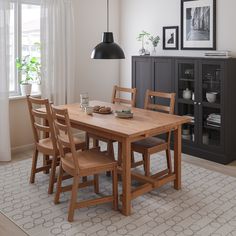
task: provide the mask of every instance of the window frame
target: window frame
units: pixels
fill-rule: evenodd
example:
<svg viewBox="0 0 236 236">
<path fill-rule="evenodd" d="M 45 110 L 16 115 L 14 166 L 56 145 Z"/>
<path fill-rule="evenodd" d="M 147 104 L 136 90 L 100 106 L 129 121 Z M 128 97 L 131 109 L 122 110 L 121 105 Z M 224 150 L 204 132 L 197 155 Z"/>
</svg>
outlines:
<svg viewBox="0 0 236 236">
<path fill-rule="evenodd" d="M 15 58 L 21 58 L 22 54 L 22 5 L 25 4 L 41 6 L 41 1 L 39 0 L 10 0 L 11 4 L 15 4 L 13 5 L 14 7 L 14 52 Z M 14 91 L 9 91 L 9 97 L 20 96 L 21 96 L 20 91 L 20 84 L 21 72 L 18 72 L 16 68 L 15 70 L 14 77 L 14 84 L 15 82 L 14 89 L 15 87 Z"/>
</svg>

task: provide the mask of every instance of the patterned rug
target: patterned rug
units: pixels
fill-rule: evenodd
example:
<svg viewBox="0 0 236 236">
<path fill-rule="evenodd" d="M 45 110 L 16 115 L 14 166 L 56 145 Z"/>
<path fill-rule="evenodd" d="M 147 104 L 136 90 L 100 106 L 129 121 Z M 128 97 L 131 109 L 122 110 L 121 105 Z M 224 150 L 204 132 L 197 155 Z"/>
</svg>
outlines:
<svg viewBox="0 0 236 236">
<path fill-rule="evenodd" d="M 61 235 L 74 236 L 99 235 L 97 236 L 132 235 L 136 236 L 143 235 L 147 236 L 156 235 L 164 236 L 181 235 L 199 235 L 206 236 L 208 235 L 217 236 L 221 235 L 236 236 L 236 179 L 232 177 L 227 176 L 189 164 L 185 162 L 182 163 L 182 190 L 177 191 L 169 184 L 157 190 L 151 192 L 136 199 L 132 203 L 133 207 L 132 216 L 126 217 L 118 212 L 111 210 L 111 205 L 107 204 L 76 210 L 75 219 L 74 223 L 68 223 L 67 220 L 69 193 L 63 194 L 59 205 L 54 205 L 53 200 L 53 195 L 47 195 L 48 180 L 48 176 L 42 173 L 36 175 L 36 184 L 29 184 L 29 177 L 31 166 L 31 159 L 0 166 L 0 211 L 24 230 L 28 234 L 34 236 Z M 165 157 L 161 155 L 154 155 L 152 158 L 152 172 L 165 168 Z M 103 174 L 100 178 L 100 185 L 101 193 L 111 191 L 111 179 Z M 79 191 L 79 199 L 85 199 L 95 196 L 91 187 Z M 142 171 L 141 167 L 138 171 Z M 119 187 L 121 191 L 121 183 Z"/>
</svg>

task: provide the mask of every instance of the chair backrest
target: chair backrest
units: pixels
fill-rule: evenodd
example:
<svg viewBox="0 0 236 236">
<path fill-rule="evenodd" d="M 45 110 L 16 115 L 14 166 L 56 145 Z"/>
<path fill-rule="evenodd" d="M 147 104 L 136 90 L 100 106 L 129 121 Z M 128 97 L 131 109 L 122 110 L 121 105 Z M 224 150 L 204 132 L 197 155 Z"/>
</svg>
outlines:
<svg viewBox="0 0 236 236">
<path fill-rule="evenodd" d="M 145 108 L 143 109 L 154 110 L 171 114 L 174 114 L 175 98 L 175 93 L 169 93 L 159 92 L 147 90 L 146 93 L 144 107 Z M 152 102 L 154 100 L 155 102 L 155 99 L 153 98 L 158 98 L 164 100 L 169 100 L 169 105 L 163 105 Z M 169 145 L 170 144 L 171 132 L 168 132 L 166 136 L 166 141 Z"/>
<path fill-rule="evenodd" d="M 28 95 L 27 98 L 27 102 L 32 126 L 34 138 L 36 145 L 39 143 L 40 139 L 48 137 L 50 137 L 52 141 L 53 149 L 55 152 L 57 149 L 57 144 L 53 125 L 52 114 L 50 104 L 48 99 L 40 99 L 34 98 Z M 45 112 L 38 111 L 39 108 L 44 108 Z"/>
<path fill-rule="evenodd" d="M 78 163 L 76 156 L 76 150 L 72 132 L 71 129 L 70 121 L 68 111 L 67 109 L 63 109 L 52 106 L 52 114 L 55 128 L 56 136 L 58 142 L 59 150 L 61 158 L 62 163 L 64 163 L 65 155 L 65 153 L 68 153 L 68 151 L 64 151 L 69 149 L 69 153 L 71 153 L 72 154 L 73 162 L 76 172 L 79 168 Z"/>
<path fill-rule="evenodd" d="M 137 92 L 136 88 L 128 88 L 120 87 L 115 85 L 113 89 L 112 99 L 112 103 L 128 104 L 132 106 L 133 107 L 135 107 L 136 103 L 136 92 Z M 129 93 L 131 97 L 130 98 L 130 99 L 121 98 L 121 93 Z"/>
<path fill-rule="evenodd" d="M 144 109 L 153 110 L 155 110 L 171 114 L 174 114 L 175 98 L 175 93 L 169 93 L 159 92 L 147 90 L 146 93 L 144 107 Z M 153 101 L 154 98 L 159 98 L 165 100 L 169 100 L 169 105 L 163 105 L 155 103 Z"/>
</svg>

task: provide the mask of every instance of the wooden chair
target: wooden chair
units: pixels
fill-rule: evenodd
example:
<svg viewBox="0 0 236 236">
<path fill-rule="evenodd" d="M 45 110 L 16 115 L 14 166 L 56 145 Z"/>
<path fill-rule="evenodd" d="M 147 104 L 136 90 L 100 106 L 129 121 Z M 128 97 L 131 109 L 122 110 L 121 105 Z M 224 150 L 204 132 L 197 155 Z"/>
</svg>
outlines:
<svg viewBox="0 0 236 236">
<path fill-rule="evenodd" d="M 135 107 L 136 103 L 136 97 L 137 89 L 135 88 L 128 88 L 120 87 L 115 85 L 113 88 L 112 97 L 111 102 L 114 104 L 123 104 L 128 105 L 132 107 Z M 88 139 L 89 137 L 93 138 L 93 143 L 94 147 L 99 145 L 98 144 L 99 140 L 103 141 L 103 142 L 107 143 L 107 151 L 110 157 L 111 156 L 114 160 L 114 152 L 113 143 L 117 141 L 113 140 L 109 140 L 99 137 L 92 134 L 88 134 Z M 122 144 L 118 143 L 118 164 L 121 165 L 121 145 Z M 121 98 L 121 94 L 125 94 L 130 95 L 130 98 Z M 86 141 L 89 143 L 89 140 Z"/>
<path fill-rule="evenodd" d="M 27 96 L 27 100 L 28 106 L 34 138 L 34 142 L 35 144 L 31 172 L 30 183 L 35 183 L 35 177 L 36 173 L 44 171 L 46 173 L 50 172 L 50 177 L 48 191 L 49 195 L 53 193 L 54 184 L 56 181 L 55 177 L 56 167 L 59 163 L 59 151 L 57 147 L 57 143 L 54 130 L 51 109 L 50 104 L 48 99 L 38 99 Z M 74 136 L 74 140 L 77 149 L 85 149 L 86 145 L 85 141 L 79 139 Z M 43 166 L 37 168 L 38 154 L 39 152 L 44 155 Z M 39 108 L 45 108 L 45 112 L 41 112 L 37 110 Z"/>
<path fill-rule="evenodd" d="M 170 149 L 170 144 L 171 132 L 170 132 L 166 134 L 166 140 L 161 139 L 157 137 L 153 137 L 147 138 L 143 140 L 132 143 L 131 147 L 132 153 L 132 167 L 135 167 L 143 164 L 145 173 L 146 176 L 150 176 L 150 155 L 161 151 L 166 151 L 167 164 L 168 172 L 171 173 L 172 171 L 172 167 Z M 173 114 L 174 113 L 175 95 L 174 93 L 168 93 L 158 92 L 147 90 L 146 93 L 144 109 L 153 110 L 164 112 L 171 114 Z M 152 103 L 152 102 L 154 98 L 157 99 L 165 100 L 169 99 L 169 106 Z M 134 161 L 134 153 L 132 152 L 137 152 L 142 154 L 143 157 L 143 161 L 137 162 Z"/>
<path fill-rule="evenodd" d="M 62 192 L 71 191 L 71 197 L 68 216 L 68 221 L 73 221 L 75 209 L 99 204 L 108 202 L 112 202 L 114 210 L 118 210 L 118 193 L 117 170 L 117 163 L 109 158 L 108 156 L 103 153 L 99 151 L 99 148 L 92 149 L 84 151 L 76 152 L 74 141 L 72 137 L 70 122 L 68 113 L 67 109 L 59 109 L 53 106 L 53 116 L 58 143 L 61 157 L 61 161 L 57 184 L 57 189 L 54 202 L 55 204 L 59 203 L 60 193 Z M 79 181 L 81 177 L 86 177 L 92 175 L 94 176 L 93 184 L 95 193 L 99 193 L 99 178 L 98 174 L 107 171 L 111 171 L 113 176 L 113 194 L 110 196 L 106 196 L 95 199 L 82 201 L 83 202 L 77 202 L 77 192 L 78 188 L 86 186 L 86 182 L 81 183 L 80 185 Z M 62 179 L 65 172 L 73 177 L 73 184 L 69 186 L 62 187 Z M 71 152 L 65 153 L 65 148 L 69 148 Z M 65 122 L 61 123 L 62 118 Z"/>
<path fill-rule="evenodd" d="M 137 91 L 136 88 L 128 88 L 120 87 L 115 85 L 113 89 L 112 98 L 112 103 L 115 104 L 115 103 L 122 104 L 130 105 L 131 107 L 135 107 L 136 103 L 136 95 Z M 124 94 L 130 94 L 130 99 L 125 98 L 121 98 L 121 96 L 119 96 L 123 93 Z"/>
</svg>

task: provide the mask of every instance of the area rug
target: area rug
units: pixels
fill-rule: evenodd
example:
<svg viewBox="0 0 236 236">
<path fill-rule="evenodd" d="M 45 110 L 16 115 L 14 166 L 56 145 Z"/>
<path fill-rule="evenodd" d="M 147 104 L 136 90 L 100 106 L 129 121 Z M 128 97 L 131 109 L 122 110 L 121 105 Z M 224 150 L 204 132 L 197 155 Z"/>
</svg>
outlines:
<svg viewBox="0 0 236 236">
<path fill-rule="evenodd" d="M 48 176 L 42 173 L 37 174 L 35 184 L 29 184 L 29 178 L 32 160 L 28 159 L 6 165 L 0 166 L 0 208 L 1 212 L 24 230 L 28 234 L 34 236 L 45 236 L 49 235 L 70 236 L 79 236 L 96 235 L 100 236 L 131 235 L 137 236 L 142 235 L 148 236 L 157 235 L 163 236 L 182 235 L 217 236 L 221 235 L 236 236 L 236 179 L 222 174 L 198 167 L 194 165 L 182 161 L 182 190 L 176 191 L 170 183 L 165 186 L 142 196 L 136 199 L 132 202 L 132 216 L 126 217 L 119 213 L 111 210 L 111 205 L 107 204 L 76 210 L 75 219 L 74 223 L 68 223 L 67 220 L 69 193 L 63 194 L 60 205 L 54 205 L 53 200 L 53 195 L 47 195 L 48 180 Z M 164 155 L 154 155 L 152 158 L 152 171 L 154 172 L 165 167 L 166 164 Z M 101 193 L 109 192 L 111 188 L 111 179 L 103 174 L 100 178 L 100 185 Z M 79 199 L 85 199 L 89 197 L 94 197 L 93 188 L 88 188 L 79 191 Z M 137 170 L 142 172 L 142 167 Z M 119 187 L 121 192 L 121 182 Z"/>
</svg>

